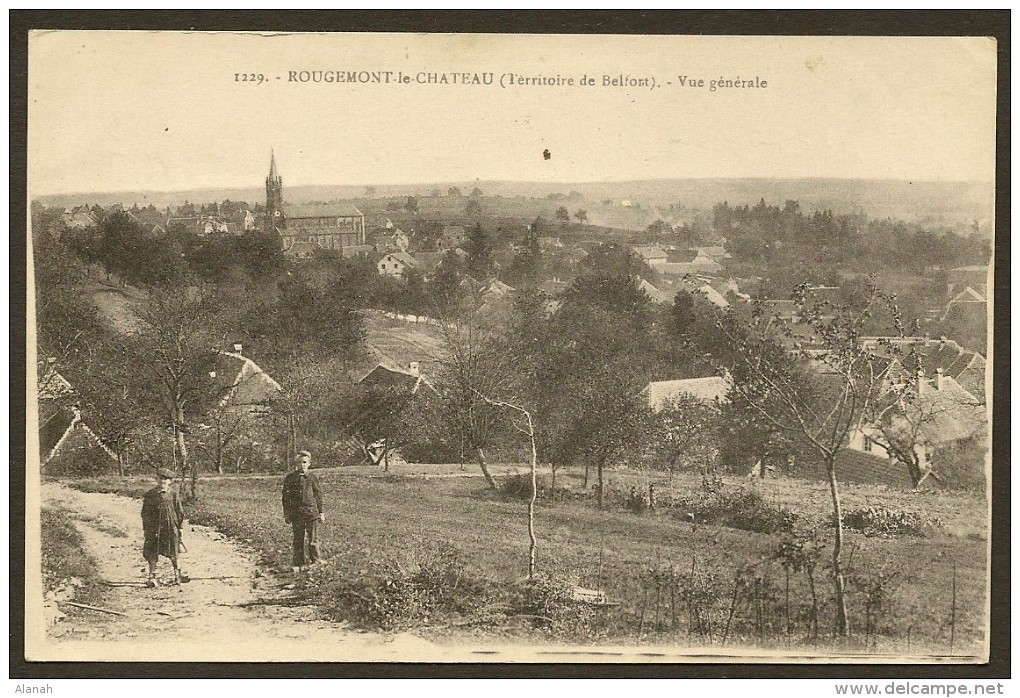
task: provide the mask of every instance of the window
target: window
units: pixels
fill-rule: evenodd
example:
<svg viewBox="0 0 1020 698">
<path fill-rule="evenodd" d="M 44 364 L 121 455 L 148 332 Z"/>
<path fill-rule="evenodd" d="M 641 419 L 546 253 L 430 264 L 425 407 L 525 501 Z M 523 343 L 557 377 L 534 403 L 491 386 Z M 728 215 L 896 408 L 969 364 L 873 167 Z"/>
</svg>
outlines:
<svg viewBox="0 0 1020 698">
<path fill-rule="evenodd" d="M 865 435 L 864 440 L 864 451 L 869 452 L 873 451 L 873 440 Z"/>
</svg>

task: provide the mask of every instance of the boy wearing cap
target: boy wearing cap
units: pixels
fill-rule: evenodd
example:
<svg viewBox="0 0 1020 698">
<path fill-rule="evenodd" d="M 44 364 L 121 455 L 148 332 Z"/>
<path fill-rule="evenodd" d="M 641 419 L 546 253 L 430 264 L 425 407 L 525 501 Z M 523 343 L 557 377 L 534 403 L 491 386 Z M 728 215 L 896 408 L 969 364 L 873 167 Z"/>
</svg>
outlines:
<svg viewBox="0 0 1020 698">
<path fill-rule="evenodd" d="M 160 586 L 156 576 L 157 561 L 161 555 L 170 559 L 174 572 L 174 583 L 179 583 L 186 580 L 179 570 L 178 557 L 185 514 L 178 492 L 172 487 L 174 473 L 166 469 L 158 469 L 157 474 L 158 485 L 147 492 L 144 497 L 141 515 L 144 535 L 143 555 L 149 567 L 149 576 L 146 586 L 151 587 Z"/>
<path fill-rule="evenodd" d="M 306 565 L 305 550 L 305 540 L 307 539 L 309 552 L 308 561 L 312 565 L 320 561 L 318 539 L 318 524 L 325 520 L 322 490 L 316 475 L 309 472 L 311 457 L 310 451 L 298 451 L 295 458 L 296 469 L 286 476 L 283 483 L 282 501 L 285 519 L 293 528 L 293 545 L 292 570 L 296 574 Z"/>
</svg>

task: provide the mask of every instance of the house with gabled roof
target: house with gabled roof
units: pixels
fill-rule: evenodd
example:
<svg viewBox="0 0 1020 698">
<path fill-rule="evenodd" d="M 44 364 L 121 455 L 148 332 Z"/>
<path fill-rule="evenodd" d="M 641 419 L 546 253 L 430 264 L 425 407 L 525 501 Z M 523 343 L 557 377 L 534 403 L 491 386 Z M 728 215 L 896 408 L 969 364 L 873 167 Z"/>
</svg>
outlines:
<svg viewBox="0 0 1020 698">
<path fill-rule="evenodd" d="M 659 245 L 651 245 L 649 246 L 635 246 L 633 249 L 640 259 L 654 269 L 661 269 L 668 261 L 668 255 Z"/>
<path fill-rule="evenodd" d="M 402 279 L 407 270 L 418 268 L 418 262 L 413 256 L 406 252 L 399 251 L 387 254 L 377 262 L 376 266 L 379 274 L 383 276 L 394 276 Z"/>
<path fill-rule="evenodd" d="M 84 421 L 76 399 L 77 394 L 72 385 L 57 371 L 47 369 L 38 384 L 39 418 L 39 452 L 41 469 L 49 473 L 74 471 L 72 463 L 84 459 L 90 461 L 89 469 L 97 472 L 118 462 L 117 454 L 104 443 Z"/>
<path fill-rule="evenodd" d="M 241 344 L 234 344 L 234 351 L 219 351 L 215 358 L 215 378 L 218 382 L 218 396 L 217 407 L 224 409 L 242 410 L 252 412 L 265 412 L 269 410 L 274 400 L 280 397 L 283 388 L 255 362 L 241 353 Z"/>
<path fill-rule="evenodd" d="M 912 379 L 917 394 L 902 408 L 907 413 L 889 412 L 884 425 L 866 424 L 851 434 L 848 445 L 838 453 L 837 467 L 842 479 L 851 482 L 878 484 L 900 488 L 935 488 L 943 483 L 939 473 L 939 453 L 947 448 L 961 446 L 982 449 L 987 435 L 987 412 L 980 399 L 963 388 L 957 381 L 939 370 L 932 379 L 921 371 Z M 910 447 L 917 465 L 921 471 L 920 481 L 915 485 L 908 466 L 886 447 L 890 433 L 899 434 L 904 444 Z"/>
</svg>

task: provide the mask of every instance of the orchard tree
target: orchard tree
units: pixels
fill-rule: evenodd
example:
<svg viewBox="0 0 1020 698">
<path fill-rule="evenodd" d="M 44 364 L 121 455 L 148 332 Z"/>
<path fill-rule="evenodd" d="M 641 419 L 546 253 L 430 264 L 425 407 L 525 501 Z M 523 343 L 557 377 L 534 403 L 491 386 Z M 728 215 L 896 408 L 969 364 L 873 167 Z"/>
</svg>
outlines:
<svg viewBox="0 0 1020 698">
<path fill-rule="evenodd" d="M 169 427 L 173 440 L 173 454 L 177 472 L 191 475 L 191 497 L 197 497 L 197 463 L 190 458 L 187 441 L 195 426 L 193 419 L 201 415 L 215 403 L 216 387 L 209 377 L 215 366 L 214 347 L 224 342 L 212 333 L 210 325 L 211 310 L 208 293 L 191 287 L 166 289 L 159 293 L 151 293 L 141 311 L 142 333 L 139 338 L 138 359 L 148 375 L 148 382 L 160 396 L 163 404 L 164 424 Z"/>
<path fill-rule="evenodd" d="M 718 429 L 720 420 L 718 406 L 706 403 L 690 396 L 680 395 L 656 411 L 653 422 L 651 439 L 658 463 L 667 472 L 669 488 L 672 488 L 674 474 L 680 471 L 696 472 L 704 476 L 713 474 L 719 453 Z"/>
<path fill-rule="evenodd" d="M 795 310 L 792 319 L 787 321 L 758 312 L 746 332 L 737 331 L 726 318 L 719 324 L 736 347 L 733 392 L 766 423 L 796 440 L 805 441 L 824 465 L 835 523 L 832 558 L 833 580 L 837 610 L 836 633 L 847 637 L 851 630 L 842 553 L 844 541 L 837 458 L 855 431 L 859 431 L 886 390 L 886 368 L 890 365 L 863 340 L 862 328 L 878 313 L 886 313 L 891 336 L 905 335 L 899 315 L 891 299 L 872 285 L 868 298 L 852 308 L 814 299 L 806 286 L 799 286 L 794 293 Z M 777 346 L 777 340 L 792 349 L 788 353 Z"/>
</svg>

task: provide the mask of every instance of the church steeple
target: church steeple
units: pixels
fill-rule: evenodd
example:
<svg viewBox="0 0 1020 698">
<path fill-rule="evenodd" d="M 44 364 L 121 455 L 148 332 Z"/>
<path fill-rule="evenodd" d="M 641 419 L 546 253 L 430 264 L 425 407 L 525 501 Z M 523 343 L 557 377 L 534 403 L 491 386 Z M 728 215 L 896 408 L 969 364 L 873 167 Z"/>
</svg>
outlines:
<svg viewBox="0 0 1020 698">
<path fill-rule="evenodd" d="M 266 203 L 265 232 L 273 232 L 275 228 L 283 225 L 282 207 L 283 203 L 283 192 L 282 177 L 278 174 L 275 161 L 275 152 L 271 148 L 271 157 L 270 170 L 266 180 Z"/>
</svg>

